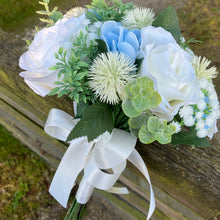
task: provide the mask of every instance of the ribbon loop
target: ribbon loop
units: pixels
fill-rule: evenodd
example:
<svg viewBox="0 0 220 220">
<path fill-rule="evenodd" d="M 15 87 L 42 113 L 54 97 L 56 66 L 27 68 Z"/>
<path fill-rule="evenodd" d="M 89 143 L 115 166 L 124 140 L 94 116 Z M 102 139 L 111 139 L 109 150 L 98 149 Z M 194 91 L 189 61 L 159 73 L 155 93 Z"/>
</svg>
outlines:
<svg viewBox="0 0 220 220">
<path fill-rule="evenodd" d="M 63 111 L 58 109 L 51 109 L 48 116 L 44 129 L 47 134 L 57 139 L 65 142 L 70 132 L 80 119 L 75 119 L 71 116 Z"/>
</svg>

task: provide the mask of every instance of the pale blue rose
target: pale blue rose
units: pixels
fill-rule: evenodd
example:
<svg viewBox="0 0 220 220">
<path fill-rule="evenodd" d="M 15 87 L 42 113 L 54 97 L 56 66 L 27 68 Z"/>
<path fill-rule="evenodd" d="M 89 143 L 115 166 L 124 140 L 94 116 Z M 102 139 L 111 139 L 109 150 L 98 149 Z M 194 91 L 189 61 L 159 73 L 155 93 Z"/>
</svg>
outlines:
<svg viewBox="0 0 220 220">
<path fill-rule="evenodd" d="M 135 60 L 138 54 L 140 48 L 141 36 L 140 30 L 136 29 L 130 31 L 123 27 L 121 23 L 113 21 L 106 21 L 103 25 L 101 29 L 101 35 L 102 39 L 106 42 L 108 50 L 109 51 L 118 51 L 125 54 L 130 57 L 133 61 Z"/>
</svg>

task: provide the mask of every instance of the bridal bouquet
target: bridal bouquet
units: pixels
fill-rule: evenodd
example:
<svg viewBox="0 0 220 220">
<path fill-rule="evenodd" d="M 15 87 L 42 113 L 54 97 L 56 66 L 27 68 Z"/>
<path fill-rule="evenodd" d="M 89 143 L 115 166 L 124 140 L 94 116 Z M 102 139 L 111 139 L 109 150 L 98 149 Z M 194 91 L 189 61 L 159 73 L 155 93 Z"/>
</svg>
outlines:
<svg viewBox="0 0 220 220">
<path fill-rule="evenodd" d="M 206 137 L 212 138 L 217 129 L 216 122 L 219 117 L 219 104 L 217 96 L 212 80 L 217 74 L 216 67 L 210 67 L 210 61 L 194 54 L 188 44 L 198 42 L 193 39 L 186 42 L 181 34 L 177 15 L 173 6 L 169 7 L 156 16 L 152 9 L 134 7 L 132 3 L 124 4 L 119 0 L 94 0 L 84 8 L 73 8 L 64 15 L 55 8 L 50 12 L 48 4 L 50 0 L 43 0 L 40 4 L 44 5 L 47 10 L 37 12 L 50 17 L 41 20 L 47 23 L 47 27 L 37 32 L 33 41 L 29 43 L 28 51 L 20 57 L 20 67 L 26 71 L 19 73 L 32 90 L 41 96 L 50 95 L 65 96 L 74 101 L 74 117 L 58 109 L 51 109 L 44 130 L 53 137 L 70 144 L 62 159 L 54 177 L 49 191 L 60 204 L 66 207 L 71 190 L 80 172 L 84 171 L 73 205 L 67 214 L 66 219 L 79 219 L 81 215 L 82 204 L 86 204 L 95 188 L 118 194 L 128 193 L 127 189 L 113 186 L 125 168 L 127 160 L 134 164 L 143 174 L 150 185 L 150 205 L 147 220 L 152 215 L 155 207 L 154 196 L 147 169 L 141 157 L 135 149 L 137 139 L 146 145 L 156 141 L 162 144 L 185 144 L 195 146 L 210 146 Z"/>
</svg>

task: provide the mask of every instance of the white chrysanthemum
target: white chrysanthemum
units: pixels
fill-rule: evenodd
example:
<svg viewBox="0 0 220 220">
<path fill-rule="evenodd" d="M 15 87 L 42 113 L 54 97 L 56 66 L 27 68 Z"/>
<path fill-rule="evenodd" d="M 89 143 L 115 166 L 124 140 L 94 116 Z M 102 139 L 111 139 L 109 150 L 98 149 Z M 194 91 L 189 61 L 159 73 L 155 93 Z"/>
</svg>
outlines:
<svg viewBox="0 0 220 220">
<path fill-rule="evenodd" d="M 148 8 L 136 8 L 133 10 L 127 11 L 122 19 L 122 22 L 121 22 L 123 26 L 130 30 L 135 29 L 140 29 L 148 26 L 153 24 L 155 14 L 152 9 Z"/>
<path fill-rule="evenodd" d="M 198 101 L 197 106 L 201 111 L 205 109 L 206 107 L 206 102 L 203 100 L 199 100 L 199 103 Z"/>
<path fill-rule="evenodd" d="M 196 127 L 198 130 L 203 129 L 204 129 L 205 125 L 205 123 L 203 119 L 201 119 L 197 121 L 196 126 Z"/>
<path fill-rule="evenodd" d="M 196 112 L 195 116 L 197 120 L 201 119 L 203 117 L 204 113 L 203 111 L 200 111 Z"/>
<path fill-rule="evenodd" d="M 181 124 L 177 122 L 173 121 L 172 120 L 172 124 L 171 122 L 170 125 L 174 125 L 176 128 L 175 133 L 179 133 L 181 130 Z"/>
<path fill-rule="evenodd" d="M 122 53 L 114 52 L 110 52 L 106 54 L 102 52 L 94 61 L 90 69 L 89 75 L 90 83 L 90 88 L 95 91 L 95 95 L 99 97 L 101 101 L 106 102 L 110 104 L 115 104 L 121 101 L 125 100 L 126 96 L 125 90 L 125 86 L 136 77 L 135 70 L 136 72 L 136 67 L 132 62 L 129 57 Z"/>
<path fill-rule="evenodd" d="M 179 114 L 181 117 L 187 117 L 192 116 L 192 115 L 194 111 L 192 107 L 190 106 L 184 106 L 184 107 L 180 109 Z"/>
<path fill-rule="evenodd" d="M 206 136 L 208 132 L 206 129 L 200 129 L 197 131 L 197 135 L 200 139 L 201 138 L 207 137 Z"/>
<path fill-rule="evenodd" d="M 64 18 L 68 18 L 67 19 L 74 17 L 78 17 L 84 13 L 86 9 L 82 7 L 76 7 L 74 8 L 73 8 L 67 11 L 65 15 L 64 14 Z"/>
<path fill-rule="evenodd" d="M 195 119 L 191 116 L 186 116 L 188 117 L 184 117 L 183 120 L 184 124 L 189 127 L 194 125 L 195 123 Z"/>
<path fill-rule="evenodd" d="M 209 66 L 211 62 L 207 59 L 205 57 L 201 58 L 200 56 L 198 57 L 199 56 L 194 56 L 194 58 L 192 64 L 193 67 L 196 73 L 196 76 L 200 79 L 209 79 L 214 78 L 216 77 L 218 73 L 216 67 L 212 66 L 214 67 L 208 68 L 208 66 Z"/>
</svg>

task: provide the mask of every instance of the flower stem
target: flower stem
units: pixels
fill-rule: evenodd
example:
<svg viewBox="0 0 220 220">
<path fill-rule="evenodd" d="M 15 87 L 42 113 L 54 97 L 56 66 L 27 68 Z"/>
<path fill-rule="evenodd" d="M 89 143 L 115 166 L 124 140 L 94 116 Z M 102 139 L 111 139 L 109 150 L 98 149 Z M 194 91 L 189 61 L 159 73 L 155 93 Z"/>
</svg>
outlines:
<svg viewBox="0 0 220 220">
<path fill-rule="evenodd" d="M 79 204 L 75 198 L 74 200 L 64 219 L 65 220 L 80 220 L 83 214 L 83 212 L 85 208 L 86 204 Z"/>
</svg>

